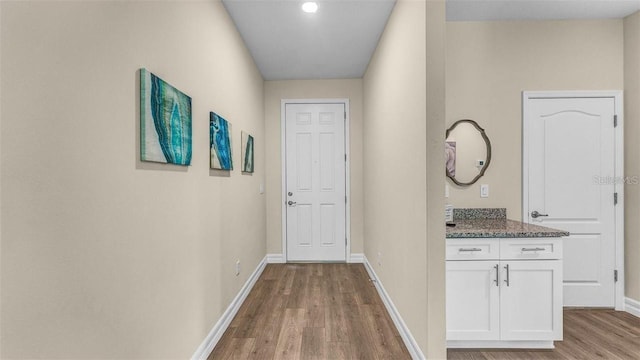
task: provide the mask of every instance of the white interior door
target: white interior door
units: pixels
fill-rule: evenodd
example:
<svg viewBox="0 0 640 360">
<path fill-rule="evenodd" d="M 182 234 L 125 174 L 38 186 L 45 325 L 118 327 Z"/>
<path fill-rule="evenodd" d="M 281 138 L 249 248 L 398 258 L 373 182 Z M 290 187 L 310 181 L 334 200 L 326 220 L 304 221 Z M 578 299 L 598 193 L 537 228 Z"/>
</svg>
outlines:
<svg viewBox="0 0 640 360">
<path fill-rule="evenodd" d="M 564 260 L 563 277 L 564 306 L 615 307 L 614 269 L 615 265 L 615 209 L 614 205 L 615 181 L 615 134 L 614 130 L 615 98 L 610 97 L 596 98 L 526 98 L 523 129 L 524 138 L 523 159 L 525 178 L 523 182 L 523 219 L 527 222 L 569 231 L 571 235 L 563 239 Z"/>
<path fill-rule="evenodd" d="M 285 104 L 286 209 L 286 240 L 288 261 L 346 261 L 346 220 L 345 125 L 346 113 L 345 104 L 289 104 Z"/>
</svg>

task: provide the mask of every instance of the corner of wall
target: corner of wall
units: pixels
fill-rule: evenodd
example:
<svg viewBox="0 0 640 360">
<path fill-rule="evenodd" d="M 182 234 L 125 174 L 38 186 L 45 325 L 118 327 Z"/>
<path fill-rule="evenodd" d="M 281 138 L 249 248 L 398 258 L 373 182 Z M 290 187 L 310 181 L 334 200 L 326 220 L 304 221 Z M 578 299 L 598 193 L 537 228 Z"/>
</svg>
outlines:
<svg viewBox="0 0 640 360">
<path fill-rule="evenodd" d="M 640 103 L 638 99 L 640 95 L 640 11 L 629 16 L 624 19 L 624 71 L 625 141 L 625 176 L 638 176 L 640 172 L 640 165 L 637 160 L 640 155 L 640 145 L 637 140 L 640 136 Z M 639 185 L 627 185 L 625 189 L 625 278 L 625 294 L 631 302 L 626 304 L 628 308 L 637 309 L 635 300 L 640 300 L 640 225 L 637 220 L 640 215 L 640 190 Z"/>
</svg>

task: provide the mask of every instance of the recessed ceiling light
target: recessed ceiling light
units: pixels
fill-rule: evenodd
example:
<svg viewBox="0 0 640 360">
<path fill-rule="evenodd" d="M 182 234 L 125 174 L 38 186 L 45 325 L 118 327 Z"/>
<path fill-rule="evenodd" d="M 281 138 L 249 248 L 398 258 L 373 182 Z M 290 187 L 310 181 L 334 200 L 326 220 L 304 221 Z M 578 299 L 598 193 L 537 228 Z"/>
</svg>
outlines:
<svg viewBox="0 0 640 360">
<path fill-rule="evenodd" d="M 316 2 L 306 2 L 302 4 L 302 10 L 307 13 L 313 13 L 317 12 L 318 8 L 318 6 Z"/>
</svg>

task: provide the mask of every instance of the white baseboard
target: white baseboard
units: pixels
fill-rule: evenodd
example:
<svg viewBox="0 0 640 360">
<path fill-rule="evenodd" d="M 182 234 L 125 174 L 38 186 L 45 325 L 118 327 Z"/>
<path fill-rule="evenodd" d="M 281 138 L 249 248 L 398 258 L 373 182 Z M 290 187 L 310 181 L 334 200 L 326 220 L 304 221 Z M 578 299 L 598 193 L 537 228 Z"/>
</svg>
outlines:
<svg viewBox="0 0 640 360">
<path fill-rule="evenodd" d="M 625 300 L 625 306 L 624 310 L 629 313 L 637 317 L 640 317 L 640 301 L 637 301 L 633 299 L 626 297 Z"/>
<path fill-rule="evenodd" d="M 426 359 L 425 356 L 408 328 L 402 318 L 376 274 L 365 255 L 363 255 L 363 262 L 370 277 L 373 281 L 378 292 L 383 302 L 402 338 L 404 343 L 408 350 L 413 360 L 421 360 Z"/>
<path fill-rule="evenodd" d="M 268 254 L 267 253 L 266 258 L 267 263 L 271 264 L 272 263 L 286 263 L 283 254 Z"/>
<path fill-rule="evenodd" d="M 360 253 L 352 253 L 347 260 L 348 263 L 364 263 L 364 254 Z"/>
<path fill-rule="evenodd" d="M 265 256 L 243 286 L 239 292 L 203 341 L 191 358 L 193 360 L 207 359 L 235 316 L 251 290 L 262 273 L 267 263 L 267 258 Z"/>
<path fill-rule="evenodd" d="M 468 349 L 484 349 L 488 348 L 492 349 L 499 348 L 524 349 L 554 349 L 555 347 L 553 341 L 479 341 L 457 340 L 449 340 L 447 343 L 447 348 Z"/>
</svg>

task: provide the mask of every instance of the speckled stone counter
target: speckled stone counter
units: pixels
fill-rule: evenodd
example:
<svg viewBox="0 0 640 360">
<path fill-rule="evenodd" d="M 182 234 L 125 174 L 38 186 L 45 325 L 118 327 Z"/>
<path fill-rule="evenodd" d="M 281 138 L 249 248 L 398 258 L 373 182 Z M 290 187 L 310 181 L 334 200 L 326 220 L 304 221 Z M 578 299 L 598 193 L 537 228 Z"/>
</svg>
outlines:
<svg viewBox="0 0 640 360">
<path fill-rule="evenodd" d="M 496 209 L 454 209 L 454 227 L 446 226 L 446 238 L 521 238 L 544 237 L 558 237 L 569 236 L 569 232 L 531 224 L 529 224 L 518 221 L 506 219 L 506 209 L 502 208 Z"/>
<path fill-rule="evenodd" d="M 454 220 L 455 227 L 446 226 L 446 238 L 517 238 L 540 237 L 558 237 L 569 236 L 569 232 L 520 222 L 506 219 L 477 219 L 473 220 Z"/>
</svg>

